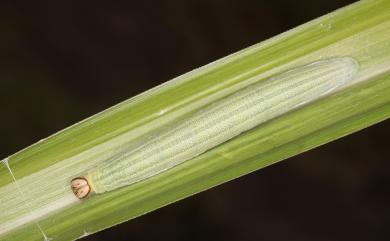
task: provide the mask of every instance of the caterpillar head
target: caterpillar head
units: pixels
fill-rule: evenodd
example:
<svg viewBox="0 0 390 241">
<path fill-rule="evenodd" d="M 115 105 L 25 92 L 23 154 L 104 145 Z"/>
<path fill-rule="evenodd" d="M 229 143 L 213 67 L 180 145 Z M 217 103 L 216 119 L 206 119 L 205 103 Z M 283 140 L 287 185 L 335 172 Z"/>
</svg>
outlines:
<svg viewBox="0 0 390 241">
<path fill-rule="evenodd" d="M 76 197 L 80 199 L 86 198 L 90 193 L 91 192 L 91 188 L 89 184 L 87 179 L 84 177 L 77 177 L 71 180 L 71 188 Z"/>
</svg>

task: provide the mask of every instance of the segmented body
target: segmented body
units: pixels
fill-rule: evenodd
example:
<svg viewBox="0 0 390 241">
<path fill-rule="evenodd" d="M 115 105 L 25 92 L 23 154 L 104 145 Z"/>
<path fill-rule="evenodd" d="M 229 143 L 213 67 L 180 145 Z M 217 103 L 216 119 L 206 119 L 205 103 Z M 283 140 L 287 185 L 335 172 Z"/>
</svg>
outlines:
<svg viewBox="0 0 390 241">
<path fill-rule="evenodd" d="M 278 117 L 300 106 L 313 101 L 339 88 L 347 83 L 357 71 L 357 64 L 352 58 L 334 58 L 315 62 L 311 64 L 299 67 L 275 76 L 267 80 L 249 86 L 211 104 L 180 121 L 163 130 L 154 137 L 136 148 L 126 150 L 95 168 L 88 171 L 86 178 L 94 193 L 101 193 L 112 190 L 141 181 L 165 171 L 197 156 L 271 119 Z"/>
</svg>

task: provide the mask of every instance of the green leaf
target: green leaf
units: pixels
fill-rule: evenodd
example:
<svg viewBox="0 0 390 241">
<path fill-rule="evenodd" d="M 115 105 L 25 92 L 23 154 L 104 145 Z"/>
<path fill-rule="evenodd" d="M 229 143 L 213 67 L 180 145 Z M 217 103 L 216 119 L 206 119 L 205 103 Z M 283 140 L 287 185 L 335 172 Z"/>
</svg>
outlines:
<svg viewBox="0 0 390 241">
<path fill-rule="evenodd" d="M 331 141 L 386 119 L 390 116 L 390 0 L 366 0 L 346 7 L 196 70 L 174 79 L 169 82 L 111 108 L 50 137 L 13 155 L 6 159 L 18 185 L 14 181 L 6 165 L 0 165 L 0 240 L 43 240 L 43 234 L 54 240 L 72 240 L 84 235 L 98 231 L 141 215 L 168 204 Z M 88 170 L 109 157 L 121 147 L 141 140 L 168 123 L 174 123 L 205 106 L 256 81 L 260 81 L 293 68 L 323 59 L 344 56 L 353 57 L 359 64 L 359 72 L 349 87 L 263 124 L 185 163 L 138 183 L 80 201 L 76 200 L 70 189 L 69 183 L 72 178 Z M 38 228 L 37 221 L 42 231 Z"/>
</svg>

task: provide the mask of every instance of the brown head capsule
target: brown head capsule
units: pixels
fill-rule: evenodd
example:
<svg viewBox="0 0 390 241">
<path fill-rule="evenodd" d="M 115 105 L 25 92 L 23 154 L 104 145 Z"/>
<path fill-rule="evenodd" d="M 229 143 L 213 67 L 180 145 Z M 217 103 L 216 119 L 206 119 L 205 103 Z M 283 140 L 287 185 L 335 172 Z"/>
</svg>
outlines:
<svg viewBox="0 0 390 241">
<path fill-rule="evenodd" d="M 74 178 L 71 182 L 71 188 L 76 197 L 80 199 L 87 197 L 91 190 L 90 186 L 88 183 L 87 179 L 83 177 L 76 177 L 78 178 Z"/>
</svg>

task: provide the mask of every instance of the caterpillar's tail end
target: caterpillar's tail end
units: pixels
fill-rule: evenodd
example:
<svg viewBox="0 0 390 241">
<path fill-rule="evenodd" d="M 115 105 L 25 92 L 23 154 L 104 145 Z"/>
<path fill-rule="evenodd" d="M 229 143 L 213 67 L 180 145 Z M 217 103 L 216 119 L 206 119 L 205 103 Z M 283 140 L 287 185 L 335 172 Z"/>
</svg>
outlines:
<svg viewBox="0 0 390 241">
<path fill-rule="evenodd" d="M 71 180 L 71 188 L 73 192 L 78 199 L 83 199 L 87 197 L 91 192 L 91 187 L 88 182 L 88 180 L 84 177 L 77 177 Z"/>
</svg>

